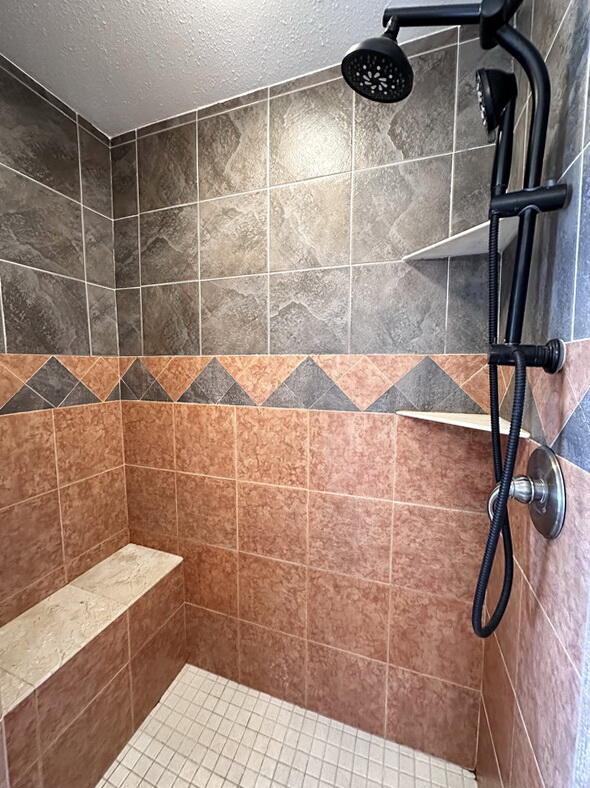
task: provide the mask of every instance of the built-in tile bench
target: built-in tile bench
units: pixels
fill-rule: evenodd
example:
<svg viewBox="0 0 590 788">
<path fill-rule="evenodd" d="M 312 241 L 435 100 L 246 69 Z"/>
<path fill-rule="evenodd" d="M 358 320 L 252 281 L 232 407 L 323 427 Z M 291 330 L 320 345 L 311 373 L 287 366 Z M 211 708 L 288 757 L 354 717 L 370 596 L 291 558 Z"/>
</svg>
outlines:
<svg viewBox="0 0 590 788">
<path fill-rule="evenodd" d="M 148 714 L 185 662 L 184 594 L 181 557 L 131 543 L 0 629 L 0 689 L 10 788 L 89 788 L 95 785 L 112 760 Z"/>
</svg>

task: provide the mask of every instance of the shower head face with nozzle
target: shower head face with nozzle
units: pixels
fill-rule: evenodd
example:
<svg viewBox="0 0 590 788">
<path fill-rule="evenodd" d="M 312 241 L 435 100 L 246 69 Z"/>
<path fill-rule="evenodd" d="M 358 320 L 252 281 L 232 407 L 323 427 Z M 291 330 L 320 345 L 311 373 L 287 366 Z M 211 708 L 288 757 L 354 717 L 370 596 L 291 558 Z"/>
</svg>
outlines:
<svg viewBox="0 0 590 788">
<path fill-rule="evenodd" d="M 479 69 L 476 73 L 476 86 L 481 117 L 484 128 L 490 133 L 497 129 L 500 124 L 503 113 L 506 107 L 517 95 L 517 84 L 515 74 L 496 69 Z"/>
<path fill-rule="evenodd" d="M 407 58 L 393 37 L 386 33 L 379 37 L 368 39 L 352 47 L 344 57 L 341 68 L 344 79 L 352 89 L 365 98 L 378 102 L 389 103 L 401 101 L 409 95 L 413 86 L 413 71 Z"/>
</svg>

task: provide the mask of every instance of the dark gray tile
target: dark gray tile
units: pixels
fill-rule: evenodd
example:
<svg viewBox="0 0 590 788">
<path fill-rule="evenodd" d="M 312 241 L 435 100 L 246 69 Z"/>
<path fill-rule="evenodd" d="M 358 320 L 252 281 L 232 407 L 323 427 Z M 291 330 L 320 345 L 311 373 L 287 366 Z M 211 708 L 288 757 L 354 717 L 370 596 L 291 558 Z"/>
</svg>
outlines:
<svg viewBox="0 0 590 788">
<path fill-rule="evenodd" d="M 207 401 L 216 403 L 220 401 L 233 385 L 235 381 L 231 375 L 225 369 L 215 357 L 207 365 L 197 377 L 195 381 L 207 397 Z"/>
<path fill-rule="evenodd" d="M 443 47 L 447 47 L 457 43 L 458 39 L 457 28 L 453 27 L 448 29 L 424 35 L 402 44 L 403 50 L 407 57 L 412 57 Z"/>
<path fill-rule="evenodd" d="M 142 137 L 152 133 L 164 130 L 195 121 L 196 119 L 196 113 L 194 110 L 189 112 L 159 121 L 137 129 L 137 136 Z"/>
<path fill-rule="evenodd" d="M 119 396 L 122 401 L 136 401 L 138 398 L 125 383 L 122 379 L 119 385 Z"/>
<path fill-rule="evenodd" d="M 453 127 L 455 99 L 457 47 L 448 47 L 411 58 L 411 64 L 415 75 L 413 91 L 405 101 L 396 103 L 380 103 L 357 97 L 355 107 L 355 165 L 359 168 L 377 166 L 407 159 L 452 152 L 453 148 Z"/>
<path fill-rule="evenodd" d="M 27 381 L 27 385 L 55 407 L 60 404 L 79 382 L 77 378 L 62 364 L 53 356 Z"/>
<path fill-rule="evenodd" d="M 135 129 L 117 135 L 111 138 L 110 143 L 112 148 L 113 147 L 135 140 L 136 136 L 136 132 Z"/>
<path fill-rule="evenodd" d="M 116 291 L 119 344 L 119 355 L 139 355 L 143 353 L 142 340 L 141 309 L 141 299 L 140 288 L 135 289 L 121 290 Z"/>
<path fill-rule="evenodd" d="M 115 219 L 136 214 L 138 211 L 137 192 L 136 157 L 136 142 L 133 141 L 111 149 L 112 182 L 113 200 L 113 212 Z"/>
<path fill-rule="evenodd" d="M 347 352 L 348 335 L 350 274 L 348 268 L 275 274 L 270 278 L 270 352 L 278 354 L 299 353 L 336 353 Z"/>
<path fill-rule="evenodd" d="M 7 353 L 6 344 L 6 339 L 4 331 L 4 313 L 2 299 L 1 284 L 0 280 L 0 353 Z"/>
<path fill-rule="evenodd" d="M 115 276 L 113 246 L 113 221 L 86 208 L 84 208 L 84 228 L 86 273 L 87 281 L 113 288 L 115 284 Z"/>
<path fill-rule="evenodd" d="M 255 406 L 255 403 L 237 382 L 236 381 L 222 398 L 219 403 L 225 405 Z"/>
<path fill-rule="evenodd" d="M 420 161 L 403 163 L 356 174 L 353 195 L 353 262 L 366 262 L 398 260 L 404 255 L 422 248 L 448 236 L 452 156 L 442 156 Z"/>
<path fill-rule="evenodd" d="M 262 88 L 239 96 L 207 106 L 198 110 L 198 118 L 201 119 L 246 105 L 261 101 L 267 98 L 268 92 L 268 88 Z"/>
<path fill-rule="evenodd" d="M 84 277 L 80 207 L 71 201 L 31 181 L 4 168 L 0 168 L 0 203 L 1 207 L 0 236 L 0 258 L 46 270 L 79 278 Z"/>
<path fill-rule="evenodd" d="M 108 136 L 97 127 L 81 115 L 78 115 L 78 122 L 80 126 L 94 135 L 100 141 L 108 147 L 110 146 L 110 140 Z"/>
<path fill-rule="evenodd" d="M 492 173 L 494 146 L 483 147 L 454 154 L 453 203 L 451 233 L 455 234 L 486 221 L 488 217 L 490 194 L 490 184 Z"/>
<path fill-rule="evenodd" d="M 322 70 L 274 85 L 270 87 L 270 96 L 274 97 L 281 94 L 314 86 L 327 81 L 341 78 L 341 69 L 339 64 Z"/>
<path fill-rule="evenodd" d="M 267 150 L 267 102 L 261 102 L 198 121 L 199 190 L 201 200 L 234 193 L 259 189 L 266 186 Z"/>
<path fill-rule="evenodd" d="M 329 390 L 334 387 L 334 382 L 318 365 L 313 359 L 307 357 L 293 371 L 284 382 L 284 383 L 293 393 L 297 399 L 306 408 L 311 408 L 317 400 Z"/>
<path fill-rule="evenodd" d="M 171 285 L 164 285 L 142 288 L 143 335 L 144 351 L 145 355 L 198 355 L 200 351 L 199 346 L 199 288 L 197 283 L 183 283 Z"/>
<path fill-rule="evenodd" d="M 135 359 L 122 377 L 122 381 L 133 393 L 137 399 L 141 399 L 156 380 L 151 373 L 139 359 Z"/>
<path fill-rule="evenodd" d="M 499 46 L 489 50 L 482 50 L 479 40 L 462 43 L 459 47 L 457 108 L 456 133 L 456 150 L 485 145 L 489 142 L 487 133 L 482 124 L 477 95 L 475 76 L 478 68 L 495 68 L 507 71 L 512 71 L 512 61 L 510 56 Z"/>
<path fill-rule="evenodd" d="M 163 388 L 158 382 L 159 381 L 154 381 L 143 396 L 142 398 L 144 401 L 167 402 L 172 402 L 171 398 Z"/>
<path fill-rule="evenodd" d="M 93 404 L 101 401 L 96 396 L 93 392 L 91 392 L 83 383 L 79 382 L 74 389 L 68 394 L 59 407 L 68 407 L 78 405 Z"/>
<path fill-rule="evenodd" d="M 115 278 L 117 287 L 134 287 L 140 285 L 140 270 L 138 240 L 138 216 L 114 221 L 114 244 Z"/>
<path fill-rule="evenodd" d="M 300 409 L 304 407 L 301 401 L 285 383 L 282 383 L 263 403 L 263 407 L 268 407 L 294 409 Z"/>
<path fill-rule="evenodd" d="M 88 285 L 88 304 L 92 351 L 93 355 L 117 356 L 118 351 L 117 322 L 116 296 L 115 290 Z"/>
<path fill-rule="evenodd" d="M 394 384 L 366 409 L 370 412 L 391 413 L 401 410 L 416 410 L 415 406 Z"/>
<path fill-rule="evenodd" d="M 7 353 L 43 353 L 77 355 L 89 355 L 88 322 L 85 286 L 83 282 L 0 262 L 0 273 L 7 341 Z"/>
<path fill-rule="evenodd" d="M 313 403 L 312 408 L 315 410 L 354 411 L 359 411 L 358 407 L 346 396 L 335 383 L 332 387 L 325 392 Z"/>
<path fill-rule="evenodd" d="M 0 116 L 2 120 L 0 127 L 0 161 L 73 198 L 79 199 L 80 193 L 79 182 L 77 136 L 75 123 L 0 68 Z"/>
<path fill-rule="evenodd" d="M 49 403 L 36 393 L 26 386 L 23 386 L 13 397 L 8 400 L 0 410 L 0 416 L 17 413 L 48 409 L 52 407 Z"/>
<path fill-rule="evenodd" d="M 286 94 L 270 100 L 270 173 L 271 185 L 287 183 L 307 178 L 347 171 L 351 169 L 352 111 L 352 93 L 342 79 L 303 90 Z"/>
<path fill-rule="evenodd" d="M 544 171 L 547 178 L 558 179 L 582 149 L 584 134 L 584 117 L 587 87 L 586 80 L 589 46 L 590 24 L 590 13 L 586 3 L 573 3 L 570 7 L 548 55 L 547 64 L 551 81 L 551 110 L 548 130 Z"/>
<path fill-rule="evenodd" d="M 169 209 L 140 215 L 141 269 L 141 281 L 143 285 L 198 279 L 198 205 Z"/>
<path fill-rule="evenodd" d="M 267 298 L 268 276 L 253 276 L 201 282 L 202 353 L 210 355 L 237 354 L 263 354 L 267 352 L 267 323 L 268 303 Z"/>
<path fill-rule="evenodd" d="M 109 402 L 112 401 L 119 401 L 121 398 L 120 383 L 117 383 L 114 387 L 111 392 L 108 396 L 105 401 Z"/>
<path fill-rule="evenodd" d="M 83 204 L 108 216 L 112 216 L 112 194 L 110 160 L 110 152 L 109 148 L 83 129 L 79 129 L 82 184 L 82 200 Z"/>
<path fill-rule="evenodd" d="M 588 392 L 577 407 L 555 441 L 552 447 L 558 454 L 587 471 L 590 471 L 590 392 Z"/>
<path fill-rule="evenodd" d="M 401 262 L 381 265 L 353 267 L 352 300 L 351 353 L 440 353 L 444 351 L 447 274 L 446 261 L 433 260 L 409 264 Z"/>
<path fill-rule="evenodd" d="M 267 265 L 267 192 L 255 192 L 201 203 L 200 208 L 201 229 L 200 234 L 201 274 L 202 278 L 211 278 L 265 272 Z"/>
<path fill-rule="evenodd" d="M 534 2 L 534 8 L 532 34 L 533 43 L 538 47 L 544 59 L 547 55 L 552 41 L 568 6 L 570 0 L 544 0 L 544 2 Z M 584 4 L 580 4 L 582 8 Z"/>
<path fill-rule="evenodd" d="M 68 117 L 75 121 L 76 119 L 76 113 L 67 105 L 58 98 L 52 93 L 30 77 L 4 56 L 0 55 L 0 67 L 5 71 L 17 78 L 20 82 L 33 91 L 39 96 L 45 99 L 55 107 L 61 110 Z"/>
<path fill-rule="evenodd" d="M 583 165 L 583 173 L 579 230 L 580 234 L 577 271 L 575 313 L 573 339 L 578 339 L 590 337 L 590 273 L 590 146 L 584 154 Z"/>
<path fill-rule="evenodd" d="M 444 410 L 443 403 L 460 389 L 456 382 L 431 359 L 426 357 L 396 383 L 396 387 L 417 410 Z"/>
<path fill-rule="evenodd" d="M 351 194 L 350 175 L 344 174 L 277 188 L 270 191 L 270 268 L 275 271 L 344 265 L 349 263 L 350 205 Z"/>
<path fill-rule="evenodd" d="M 174 205 L 197 201 L 196 154 L 195 124 L 191 123 L 144 137 L 138 140 L 139 188 L 140 211 L 151 210 Z"/>
<path fill-rule="evenodd" d="M 197 404 L 215 404 L 203 390 L 196 380 L 194 380 L 178 399 L 179 402 Z"/>
<path fill-rule="evenodd" d="M 481 414 L 485 412 L 478 404 L 457 385 L 454 390 L 447 395 L 437 407 L 441 412 L 462 413 Z"/>
<path fill-rule="evenodd" d="M 487 312 L 488 296 L 487 291 L 488 269 L 487 256 L 479 256 L 451 259 L 449 267 L 448 311 L 445 353 L 481 353 L 487 351 Z"/>
</svg>

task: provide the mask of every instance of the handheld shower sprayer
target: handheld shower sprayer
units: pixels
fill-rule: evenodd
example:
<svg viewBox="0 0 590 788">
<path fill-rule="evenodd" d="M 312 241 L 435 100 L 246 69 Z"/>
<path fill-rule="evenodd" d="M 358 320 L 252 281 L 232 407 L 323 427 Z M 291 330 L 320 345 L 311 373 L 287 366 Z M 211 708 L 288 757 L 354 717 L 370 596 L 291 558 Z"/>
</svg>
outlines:
<svg viewBox="0 0 590 788">
<path fill-rule="evenodd" d="M 478 25 L 480 44 L 484 50 L 500 45 L 521 65 L 529 82 L 532 99 L 523 189 L 508 193 L 512 160 L 517 84 L 514 74 L 495 69 L 480 69 L 475 76 L 482 122 L 488 134 L 495 134 L 495 152 L 490 191 L 489 228 L 489 340 L 490 414 L 493 462 L 496 485 L 489 509 L 490 528 L 474 595 L 472 623 L 475 634 L 486 638 L 497 628 L 508 605 L 513 579 L 513 553 L 507 507 L 509 496 L 526 503 L 535 526 L 546 538 L 555 538 L 562 528 L 565 510 L 565 492 L 559 464 L 550 449 L 542 446 L 531 455 L 528 482 L 513 479 L 524 409 L 527 367 L 540 367 L 551 374 L 560 370 L 564 362 L 564 343 L 559 339 L 552 339 L 544 345 L 523 345 L 521 340 L 537 213 L 558 210 L 565 206 L 569 192 L 565 184 L 541 184 L 550 102 L 550 81 L 545 63 L 534 45 L 509 23 L 523 0 L 483 0 L 477 3 L 385 9 L 383 20 L 385 32 L 381 37 L 368 39 L 350 49 L 342 61 L 342 74 L 349 86 L 364 98 L 381 102 L 396 102 L 408 97 L 413 85 L 413 74 L 410 64 L 396 40 L 400 26 Z M 504 343 L 498 343 L 499 226 L 501 218 L 519 216 L 519 225 L 515 261 Z M 510 429 L 504 457 L 500 439 L 498 365 L 515 366 L 514 398 Z M 485 625 L 483 616 L 490 576 L 501 534 L 504 550 L 504 576 L 500 598 Z M 544 490 L 544 494 L 521 494 L 525 486 L 530 490 Z"/>
</svg>

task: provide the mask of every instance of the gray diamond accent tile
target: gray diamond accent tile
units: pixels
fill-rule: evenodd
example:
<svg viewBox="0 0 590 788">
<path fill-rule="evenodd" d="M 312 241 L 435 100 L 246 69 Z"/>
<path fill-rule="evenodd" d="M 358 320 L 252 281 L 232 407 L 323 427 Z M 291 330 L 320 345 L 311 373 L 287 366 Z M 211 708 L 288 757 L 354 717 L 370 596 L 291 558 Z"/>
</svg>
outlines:
<svg viewBox="0 0 590 788">
<path fill-rule="evenodd" d="M 229 390 L 219 402 L 219 404 L 229 405 L 250 406 L 255 406 L 255 403 L 238 383 L 236 382 Z"/>
<path fill-rule="evenodd" d="M 456 382 L 437 364 L 431 358 L 427 357 L 422 360 L 400 380 L 395 384 L 397 388 L 409 401 L 415 410 L 436 411 L 441 410 L 441 403 L 457 391 L 462 391 Z"/>
<path fill-rule="evenodd" d="M 235 383 L 234 379 L 225 369 L 215 357 L 207 365 L 196 378 L 195 381 L 206 397 L 208 402 L 214 403 L 218 403 Z"/>
<path fill-rule="evenodd" d="M 437 409 L 441 411 L 448 412 L 464 413 L 481 414 L 485 412 L 468 394 L 458 387 L 458 390 L 451 393 L 445 398 Z"/>
<path fill-rule="evenodd" d="M 590 392 L 587 392 L 572 414 L 553 444 L 552 449 L 561 456 L 585 470 L 590 472 Z"/>
<path fill-rule="evenodd" d="M 137 401 L 139 398 L 129 387 L 122 378 L 119 385 L 120 391 L 120 399 L 123 401 Z"/>
<path fill-rule="evenodd" d="M 398 388 L 394 384 L 366 409 L 369 412 L 388 413 L 392 413 L 398 410 L 415 410 L 417 409 Z"/>
<path fill-rule="evenodd" d="M 77 405 L 91 404 L 100 402 L 99 398 L 82 383 L 80 381 L 78 384 L 70 393 L 61 404 L 60 407 L 65 407 Z"/>
<path fill-rule="evenodd" d="M 160 384 L 155 380 L 145 393 L 142 398 L 143 401 L 170 402 L 172 401 L 170 397 Z"/>
<path fill-rule="evenodd" d="M 204 404 L 215 404 L 208 397 L 195 379 L 191 385 L 187 389 L 178 400 L 178 402 Z"/>
<path fill-rule="evenodd" d="M 296 399 L 299 400 L 304 408 L 310 408 L 314 402 L 318 400 L 320 396 L 334 386 L 334 382 L 316 363 L 312 358 L 306 357 L 293 371 L 284 382 L 293 393 Z"/>
<path fill-rule="evenodd" d="M 312 409 L 317 410 L 354 411 L 359 411 L 358 407 L 348 398 L 336 384 L 333 384 L 331 388 L 324 392 L 312 405 Z"/>
<path fill-rule="evenodd" d="M 121 400 L 121 394 L 120 385 L 118 382 L 108 396 L 105 401 L 117 401 Z"/>
<path fill-rule="evenodd" d="M 63 401 L 79 382 L 77 378 L 62 364 L 53 356 L 28 380 L 27 385 L 35 391 L 56 408 Z"/>
<path fill-rule="evenodd" d="M 139 359 L 135 359 L 123 376 L 122 380 L 134 395 L 134 399 L 141 399 L 147 390 L 155 381 L 154 377 Z"/>
<path fill-rule="evenodd" d="M 267 399 L 262 405 L 266 407 L 303 409 L 304 406 L 301 400 L 297 398 L 291 389 L 283 382 Z"/>
<path fill-rule="evenodd" d="M 31 389 L 24 385 L 15 395 L 8 400 L 0 410 L 0 415 L 5 415 L 38 410 L 51 409 L 52 405 Z"/>
</svg>

